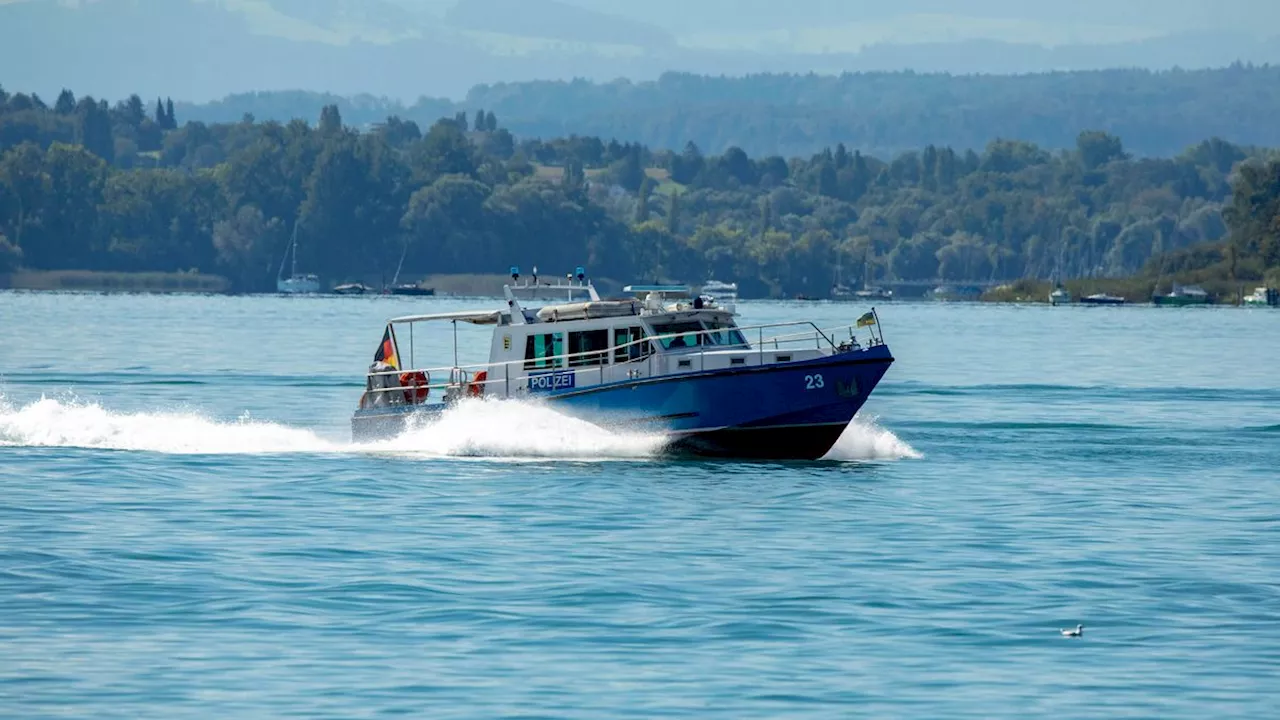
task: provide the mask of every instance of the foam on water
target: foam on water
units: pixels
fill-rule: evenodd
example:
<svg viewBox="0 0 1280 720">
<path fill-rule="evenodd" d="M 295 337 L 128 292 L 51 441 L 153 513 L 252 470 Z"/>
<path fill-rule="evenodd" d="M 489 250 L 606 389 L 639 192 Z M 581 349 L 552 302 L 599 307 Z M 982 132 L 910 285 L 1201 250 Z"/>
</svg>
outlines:
<svg viewBox="0 0 1280 720">
<path fill-rule="evenodd" d="M 855 417 L 829 452 L 823 459 L 841 461 L 878 461 L 912 459 L 924 457 L 908 444 L 889 431 L 879 426 L 875 420 Z"/>
<path fill-rule="evenodd" d="M 414 426 L 393 440 L 366 444 L 340 443 L 325 439 L 310 430 L 243 418 L 233 421 L 214 420 L 194 412 L 115 412 L 93 402 L 44 398 L 16 409 L 0 399 L 0 444 L 41 447 L 71 447 L 155 452 L 173 454 L 386 453 L 433 457 L 569 458 L 591 459 L 647 457 L 659 452 L 666 438 L 658 433 L 613 432 L 535 404 L 510 401 L 466 401 L 439 416 Z"/>
<path fill-rule="evenodd" d="M 0 444 L 14 446 L 91 448 L 181 454 L 232 455 L 298 453 L 382 453 L 420 457 L 470 457 L 547 459 L 629 459 L 656 456 L 668 440 L 663 433 L 608 429 L 562 414 L 539 403 L 492 399 L 464 401 L 439 416 L 416 423 L 398 437 L 374 443 L 356 444 L 331 441 L 308 429 L 243 418 L 232 421 L 215 420 L 191 411 L 117 412 L 92 402 L 44 398 L 17 408 L 0 400 Z M 824 459 L 840 461 L 882 461 L 921 457 L 911 446 L 872 421 L 855 419 Z"/>
<path fill-rule="evenodd" d="M 44 398 L 17 409 L 0 400 L 0 444 L 47 447 L 68 447 L 144 451 L 172 454 L 256 454 L 302 452 L 329 452 L 341 449 L 337 444 L 325 440 L 310 431 L 267 422 L 253 421 L 246 418 L 229 422 L 214 421 L 193 412 L 114 412 L 94 403 Z"/>
<path fill-rule="evenodd" d="M 365 447 L 375 450 L 429 456 L 468 457 L 607 459 L 648 457 L 659 453 L 666 441 L 665 434 L 653 432 L 633 432 L 608 429 L 565 415 L 538 403 L 495 399 L 475 399 L 461 402 L 440 416 L 415 424 L 397 438 Z"/>
</svg>

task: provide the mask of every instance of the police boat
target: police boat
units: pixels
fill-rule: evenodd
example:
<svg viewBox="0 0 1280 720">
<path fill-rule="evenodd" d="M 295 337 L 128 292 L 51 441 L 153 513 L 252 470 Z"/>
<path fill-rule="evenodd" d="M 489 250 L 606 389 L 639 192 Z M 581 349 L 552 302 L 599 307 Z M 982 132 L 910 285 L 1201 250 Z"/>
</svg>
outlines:
<svg viewBox="0 0 1280 720">
<path fill-rule="evenodd" d="M 884 340 L 874 308 L 843 328 L 823 329 L 804 321 L 739 327 L 735 310 L 676 285 L 635 285 L 624 288 L 625 299 L 602 299 L 582 269 L 559 284 L 521 282 L 518 269 L 512 268 L 512 282 L 504 286 L 505 306 L 492 309 L 400 317 L 388 321 L 351 426 L 357 443 L 388 439 L 466 399 L 495 398 L 542 401 L 557 410 L 601 426 L 660 431 L 668 437 L 666 452 L 715 457 L 816 460 L 827 454 L 894 360 Z M 413 327 L 420 323 L 453 323 L 453 366 L 435 368 L 413 368 Z M 494 327 L 487 364 L 458 364 L 457 323 Z M 556 296 L 554 304 L 525 308 L 521 295 Z"/>
</svg>

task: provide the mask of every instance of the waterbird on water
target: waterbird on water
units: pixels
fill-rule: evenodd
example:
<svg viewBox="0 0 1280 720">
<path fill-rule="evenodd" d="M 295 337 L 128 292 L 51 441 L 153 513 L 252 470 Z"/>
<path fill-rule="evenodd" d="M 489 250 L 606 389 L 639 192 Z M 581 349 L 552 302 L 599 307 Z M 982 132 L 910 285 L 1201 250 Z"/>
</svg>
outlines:
<svg viewBox="0 0 1280 720">
<path fill-rule="evenodd" d="M 1060 632 L 1063 637 L 1081 637 L 1083 634 L 1083 625 L 1079 624 L 1073 629 L 1061 629 Z"/>
</svg>

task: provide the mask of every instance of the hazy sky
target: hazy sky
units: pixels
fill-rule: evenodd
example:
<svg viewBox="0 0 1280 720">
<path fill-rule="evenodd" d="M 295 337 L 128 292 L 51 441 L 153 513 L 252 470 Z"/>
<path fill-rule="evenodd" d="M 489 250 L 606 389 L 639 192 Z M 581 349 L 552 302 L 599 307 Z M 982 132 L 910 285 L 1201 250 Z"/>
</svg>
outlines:
<svg viewBox="0 0 1280 720">
<path fill-rule="evenodd" d="M 0 66 L 6 86 L 39 88 L 47 94 L 66 84 L 113 97 L 136 90 L 170 93 L 181 86 L 181 98 L 204 99 L 246 90 L 299 88 L 381 94 L 404 98 L 426 95 L 463 96 L 474 84 L 537 79 L 652 79 L 669 70 L 716 74 L 911 69 L 924 72 L 1009 73 L 1108 67 L 1221 67 L 1237 60 L 1280 63 L 1280 0 L 0 0 Z M 1195 37 L 1158 38 L 1193 30 Z M 80 10 L 57 9 L 53 4 L 81 5 Z M 1005 42 L 952 44 L 973 39 Z"/>
<path fill-rule="evenodd" d="M 855 50 L 868 43 L 885 42 L 907 43 L 973 39 L 978 38 L 1056 44 L 1123 42 L 1190 30 L 1230 30 L 1268 36 L 1280 34 L 1280 0 L 707 0 L 560 0 L 566 3 L 657 25 L 688 44 L 746 48 L 755 47 L 808 51 Z M 437 13 L 444 13 L 457 0 L 390 0 L 402 6 Z"/>
</svg>

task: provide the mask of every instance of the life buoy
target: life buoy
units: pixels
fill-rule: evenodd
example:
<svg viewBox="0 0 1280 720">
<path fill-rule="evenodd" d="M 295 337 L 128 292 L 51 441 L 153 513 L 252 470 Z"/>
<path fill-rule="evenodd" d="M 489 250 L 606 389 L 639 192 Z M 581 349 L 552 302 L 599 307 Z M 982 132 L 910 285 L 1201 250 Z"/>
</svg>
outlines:
<svg viewBox="0 0 1280 720">
<path fill-rule="evenodd" d="M 481 397 L 484 393 L 485 385 L 487 382 L 487 371 L 482 370 L 476 373 L 468 385 L 467 392 L 468 396 L 473 397 Z"/>
<path fill-rule="evenodd" d="M 400 385 L 406 388 L 405 395 L 406 401 L 412 404 L 423 404 L 429 396 L 429 381 L 425 373 L 421 371 L 402 372 L 399 376 Z"/>
</svg>

